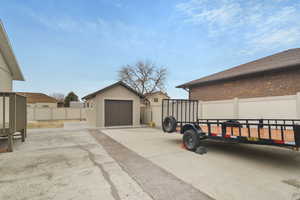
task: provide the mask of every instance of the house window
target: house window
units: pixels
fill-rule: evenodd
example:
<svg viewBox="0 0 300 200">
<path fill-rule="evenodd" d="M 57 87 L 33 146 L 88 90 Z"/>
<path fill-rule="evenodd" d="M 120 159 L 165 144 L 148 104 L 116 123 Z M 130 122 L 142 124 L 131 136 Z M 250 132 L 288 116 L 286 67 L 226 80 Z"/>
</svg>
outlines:
<svg viewBox="0 0 300 200">
<path fill-rule="evenodd" d="M 158 98 L 154 98 L 154 102 L 158 102 Z"/>
</svg>

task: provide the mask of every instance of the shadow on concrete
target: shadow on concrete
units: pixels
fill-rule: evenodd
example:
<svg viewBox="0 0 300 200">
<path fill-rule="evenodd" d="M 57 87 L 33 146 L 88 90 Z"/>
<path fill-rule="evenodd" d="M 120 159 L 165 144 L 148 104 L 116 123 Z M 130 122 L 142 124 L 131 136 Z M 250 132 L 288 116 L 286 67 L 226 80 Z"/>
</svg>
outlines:
<svg viewBox="0 0 300 200">
<path fill-rule="evenodd" d="M 292 168 L 300 168 L 300 152 L 293 151 L 293 150 L 280 147 L 276 147 L 263 145 L 243 144 L 239 143 L 233 143 L 214 141 L 210 140 L 202 141 L 202 145 L 208 149 L 208 152 L 212 152 L 216 153 L 227 154 L 228 156 L 232 156 L 239 157 L 243 159 L 246 159 L 253 162 L 262 162 L 267 165 L 271 165 L 275 167 L 283 166 L 287 167 L 288 166 Z"/>
<path fill-rule="evenodd" d="M 239 157 L 240 159 L 247 160 L 250 162 L 261 163 L 272 166 L 277 167 L 283 166 L 287 169 L 286 167 L 290 167 L 291 170 L 296 168 L 300 169 L 300 152 L 293 151 L 293 150 L 281 147 L 269 146 L 264 145 L 244 144 L 240 143 L 226 142 L 210 140 L 205 140 L 201 142 L 201 145 L 207 148 L 208 154 L 205 155 L 209 157 L 209 153 L 220 154 L 225 154 L 230 157 Z M 182 142 L 181 138 L 176 138 L 172 139 L 168 139 L 168 143 L 171 143 L 180 147 L 182 146 Z"/>
</svg>

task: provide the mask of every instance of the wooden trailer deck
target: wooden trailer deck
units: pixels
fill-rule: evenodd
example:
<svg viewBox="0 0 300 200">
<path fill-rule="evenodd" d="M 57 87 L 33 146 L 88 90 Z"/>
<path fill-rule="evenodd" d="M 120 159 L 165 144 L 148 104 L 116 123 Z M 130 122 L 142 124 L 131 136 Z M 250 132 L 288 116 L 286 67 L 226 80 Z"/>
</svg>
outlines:
<svg viewBox="0 0 300 200">
<path fill-rule="evenodd" d="M 283 130 L 274 128 L 269 130 L 269 128 L 246 128 L 230 127 L 226 127 L 226 132 L 225 137 L 228 136 L 239 136 L 251 138 L 256 139 L 254 138 L 261 139 L 268 139 L 281 141 L 282 140 L 288 142 L 295 142 L 294 133 L 293 129 L 289 129 Z M 218 135 L 222 135 L 222 127 L 220 126 L 211 126 L 211 133 L 214 134 Z M 203 125 L 199 126 L 201 127 L 202 131 L 208 133 L 208 126 Z M 240 131 L 241 128 L 241 133 Z"/>
</svg>

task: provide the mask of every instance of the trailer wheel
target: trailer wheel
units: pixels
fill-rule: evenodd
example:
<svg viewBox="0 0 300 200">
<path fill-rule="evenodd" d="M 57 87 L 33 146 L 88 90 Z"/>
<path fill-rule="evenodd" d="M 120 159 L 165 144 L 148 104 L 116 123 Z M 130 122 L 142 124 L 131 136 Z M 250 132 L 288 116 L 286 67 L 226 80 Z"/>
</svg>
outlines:
<svg viewBox="0 0 300 200">
<path fill-rule="evenodd" d="M 190 151 L 195 151 L 200 144 L 200 140 L 196 132 L 197 131 L 195 131 L 191 129 L 184 131 L 183 139 L 183 143 L 186 149 Z"/>
<path fill-rule="evenodd" d="M 163 125 L 163 130 L 166 132 L 171 133 L 176 131 L 177 122 L 175 118 L 170 116 L 168 117 L 166 117 L 163 122 L 162 127 Z"/>
</svg>

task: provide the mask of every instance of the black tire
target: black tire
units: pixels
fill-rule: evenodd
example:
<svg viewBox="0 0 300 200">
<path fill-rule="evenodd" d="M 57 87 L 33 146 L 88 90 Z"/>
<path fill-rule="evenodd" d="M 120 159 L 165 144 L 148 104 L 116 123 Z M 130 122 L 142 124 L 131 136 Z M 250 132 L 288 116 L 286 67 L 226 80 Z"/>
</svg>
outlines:
<svg viewBox="0 0 300 200">
<path fill-rule="evenodd" d="M 163 130 L 166 132 L 171 133 L 176 131 L 177 122 L 175 118 L 173 117 L 166 117 L 163 122 L 162 127 L 163 125 Z"/>
<path fill-rule="evenodd" d="M 186 131 L 185 130 L 183 137 L 183 143 L 186 149 L 190 151 L 194 151 L 198 148 L 200 144 L 200 140 L 198 135 L 197 132 L 191 129 L 190 129 Z"/>
</svg>

